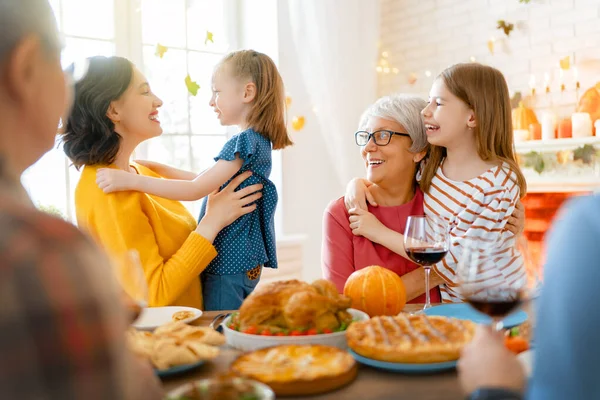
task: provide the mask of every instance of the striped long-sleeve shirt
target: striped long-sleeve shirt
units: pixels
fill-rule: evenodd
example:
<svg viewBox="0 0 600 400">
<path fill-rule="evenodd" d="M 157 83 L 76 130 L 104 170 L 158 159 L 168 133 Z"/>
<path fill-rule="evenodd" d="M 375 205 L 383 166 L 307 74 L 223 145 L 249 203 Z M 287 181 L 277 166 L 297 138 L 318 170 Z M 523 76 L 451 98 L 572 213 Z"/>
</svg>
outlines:
<svg viewBox="0 0 600 400">
<path fill-rule="evenodd" d="M 487 245 L 491 243 L 500 247 L 496 253 L 498 255 L 490 266 L 486 268 L 482 279 L 494 280 L 491 285 L 499 285 L 504 282 L 518 281 L 523 278 L 522 258 L 515 248 L 513 234 L 505 229 L 506 224 L 516 205 L 520 192 L 516 175 L 505 162 L 503 165 L 492 168 L 475 178 L 467 181 L 458 182 L 445 177 L 441 165 L 432 181 L 429 192 L 425 194 L 424 207 L 426 215 L 435 215 L 443 218 L 449 223 L 451 244 L 447 256 L 432 268 L 447 282 L 440 287 L 443 302 L 457 302 L 464 301 L 458 289 L 459 284 L 456 272 L 459 261 L 467 244 L 472 245 L 474 238 L 479 243 Z"/>
</svg>

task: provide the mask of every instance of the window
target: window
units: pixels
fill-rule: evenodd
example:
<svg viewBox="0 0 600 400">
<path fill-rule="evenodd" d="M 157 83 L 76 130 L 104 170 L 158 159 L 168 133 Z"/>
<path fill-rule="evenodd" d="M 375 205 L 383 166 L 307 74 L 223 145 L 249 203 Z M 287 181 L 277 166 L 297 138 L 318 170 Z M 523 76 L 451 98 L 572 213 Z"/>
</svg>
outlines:
<svg viewBox="0 0 600 400">
<path fill-rule="evenodd" d="M 236 36 L 236 3 L 231 0 L 50 0 L 65 41 L 62 62 L 65 67 L 74 61 L 94 55 L 120 55 L 132 60 L 146 75 L 154 92 L 165 102 L 160 112 L 164 135 L 144 143 L 136 152 L 136 156 L 199 172 L 209 166 L 231 132 L 219 124 L 208 104 L 211 93 L 210 81 L 213 69 L 222 56 L 231 50 Z M 71 221 L 75 221 L 73 193 L 80 174 L 70 164 L 58 145 L 23 175 L 22 181 L 37 206 L 55 209 Z M 201 86 L 196 97 L 188 93 L 184 80 L 188 74 Z M 162 59 L 155 54 L 158 42 L 168 48 Z M 199 212 L 200 202 L 186 204 L 194 216 Z M 208 31 L 213 34 L 214 42 L 206 40 Z"/>
</svg>

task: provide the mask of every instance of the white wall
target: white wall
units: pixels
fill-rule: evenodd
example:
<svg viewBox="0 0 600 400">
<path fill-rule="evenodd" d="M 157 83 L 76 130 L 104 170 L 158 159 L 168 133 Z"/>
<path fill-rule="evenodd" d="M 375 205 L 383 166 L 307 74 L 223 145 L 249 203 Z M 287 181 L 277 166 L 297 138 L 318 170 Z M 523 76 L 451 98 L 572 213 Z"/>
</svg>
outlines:
<svg viewBox="0 0 600 400">
<path fill-rule="evenodd" d="M 558 60 L 568 55 L 577 62 L 582 90 L 600 81 L 600 0 L 533 0 L 528 4 L 520 4 L 518 0 L 382 0 L 381 51 L 388 51 L 391 66 L 399 69 L 398 74 L 380 74 L 379 95 L 399 91 L 416 93 L 427 96 L 431 83 L 435 76 L 450 64 L 469 61 L 472 56 L 477 61 L 497 67 L 505 74 L 511 91 L 528 92 L 530 75 L 535 73 L 538 93 L 534 106 L 540 109 L 554 106 L 559 114 L 569 114 L 573 112 L 575 101 L 574 83 L 571 70 L 565 73 L 564 78 L 567 89 L 561 96 L 559 88 Z M 496 42 L 494 56 L 488 51 L 487 42 L 492 36 L 499 40 L 505 34 L 496 28 L 496 22 L 500 18 L 518 25 L 506 41 L 507 48 L 503 49 L 502 43 Z M 545 72 L 551 74 L 552 96 L 544 96 L 543 84 Z M 408 83 L 408 77 L 413 71 L 417 74 L 418 80 L 414 86 Z M 428 78 L 424 73 L 429 70 L 433 74 Z"/>
</svg>

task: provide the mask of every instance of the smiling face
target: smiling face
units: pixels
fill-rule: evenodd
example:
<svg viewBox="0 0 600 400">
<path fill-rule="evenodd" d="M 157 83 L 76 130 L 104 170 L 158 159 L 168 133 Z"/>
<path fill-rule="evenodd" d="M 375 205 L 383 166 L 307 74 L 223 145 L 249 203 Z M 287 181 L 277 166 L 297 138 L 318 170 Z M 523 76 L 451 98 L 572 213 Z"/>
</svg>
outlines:
<svg viewBox="0 0 600 400">
<path fill-rule="evenodd" d="M 132 80 L 128 88 L 120 98 L 112 103 L 111 109 L 117 113 L 115 118 L 118 118 L 116 126 L 120 134 L 125 135 L 130 135 L 141 141 L 161 135 L 163 131 L 160 124 L 158 108 L 162 106 L 163 102 L 151 91 L 150 86 L 143 74 L 134 66 Z"/>
<path fill-rule="evenodd" d="M 461 100 L 449 91 L 444 83 L 442 78 L 437 78 L 433 84 L 429 96 L 429 103 L 422 111 L 422 115 L 425 123 L 428 143 L 448 148 L 454 143 L 464 142 L 464 140 L 474 140 L 473 128 L 475 127 L 475 118 L 473 110 Z"/>
<path fill-rule="evenodd" d="M 209 104 L 217 115 L 222 126 L 243 125 L 246 114 L 248 110 L 248 102 L 245 97 L 245 85 L 240 79 L 232 74 L 229 67 L 226 63 L 217 67 L 213 76 L 212 87 L 212 95 Z"/>
<path fill-rule="evenodd" d="M 372 137 L 367 144 L 361 147 L 361 155 L 364 161 L 367 172 L 367 179 L 372 182 L 380 186 L 388 186 L 399 182 L 414 181 L 416 163 L 425 155 L 421 153 L 417 154 L 409 152 L 412 142 L 409 136 L 392 135 L 391 139 L 388 145 L 384 146 L 379 146 L 374 143 L 374 139 Z M 378 117 L 372 116 L 367 119 L 361 130 L 372 133 L 379 130 L 388 130 L 400 133 L 406 133 L 404 127 L 395 121 Z"/>
</svg>

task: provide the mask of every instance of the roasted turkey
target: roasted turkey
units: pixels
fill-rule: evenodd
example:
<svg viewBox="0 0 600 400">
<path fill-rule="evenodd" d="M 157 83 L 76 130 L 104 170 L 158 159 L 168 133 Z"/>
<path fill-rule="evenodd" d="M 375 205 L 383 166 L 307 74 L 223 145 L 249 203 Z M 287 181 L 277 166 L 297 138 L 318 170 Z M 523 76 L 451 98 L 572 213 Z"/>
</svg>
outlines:
<svg viewBox="0 0 600 400">
<path fill-rule="evenodd" d="M 304 330 L 314 328 L 320 331 L 327 329 L 334 330 L 338 329 L 343 323 L 348 324 L 353 320 L 347 309 L 351 304 L 351 299 L 338 293 L 334 284 L 325 280 L 318 280 L 310 284 L 297 280 L 271 282 L 258 288 L 244 300 L 237 316 L 237 321 L 242 331 L 248 327 L 255 326 L 260 329 L 269 329 L 273 332 L 288 330 Z"/>
</svg>

